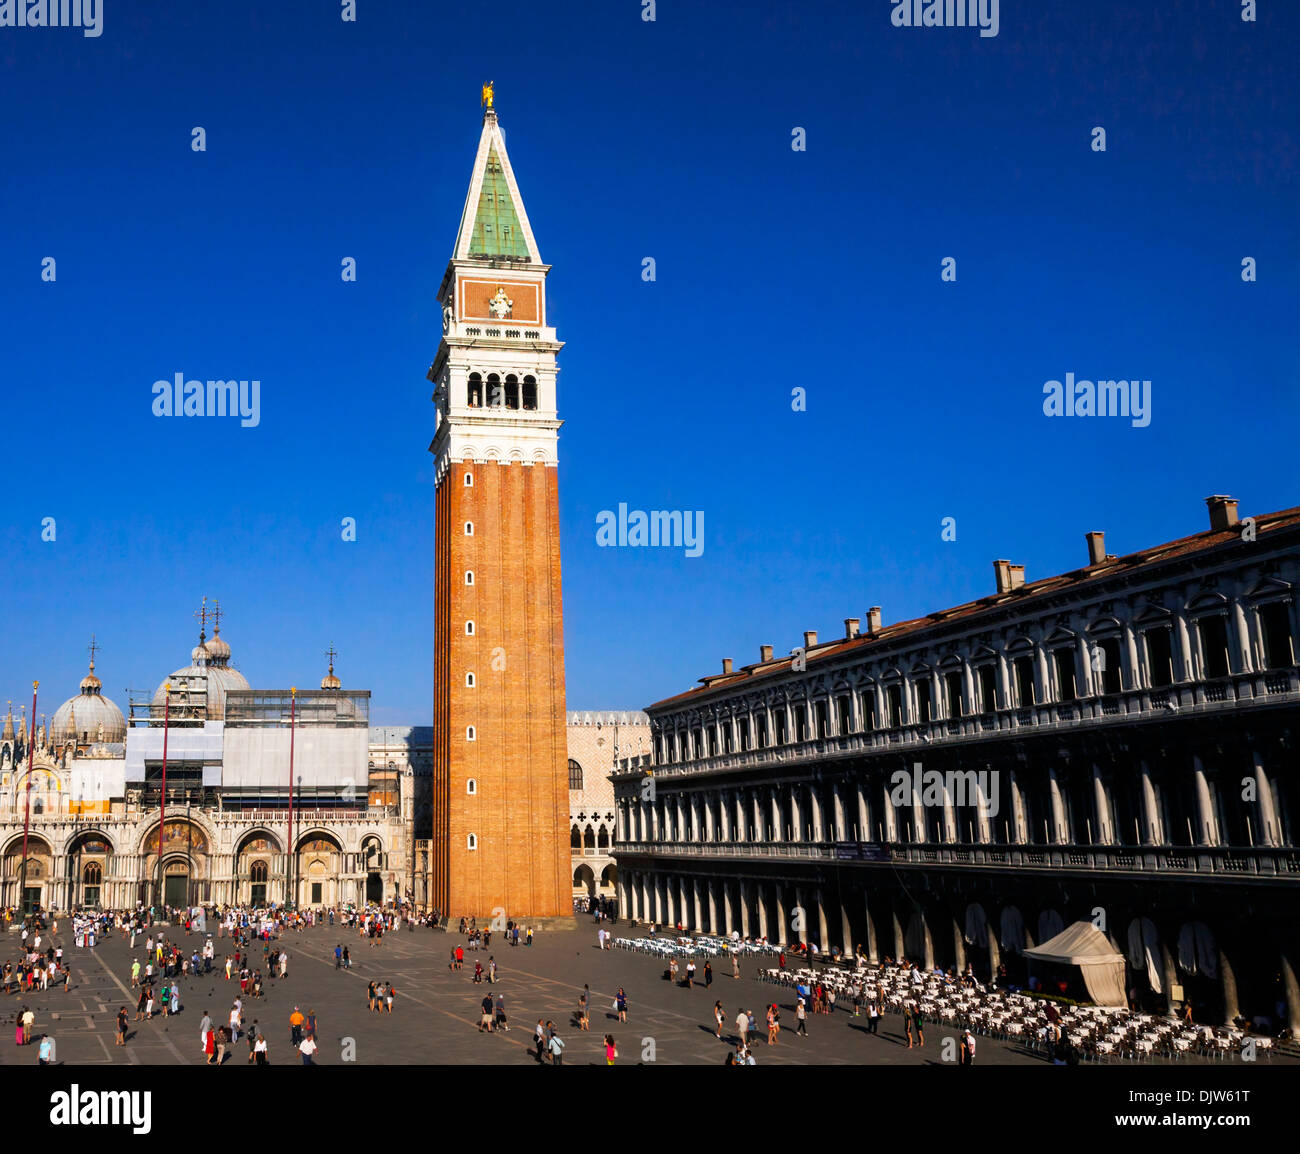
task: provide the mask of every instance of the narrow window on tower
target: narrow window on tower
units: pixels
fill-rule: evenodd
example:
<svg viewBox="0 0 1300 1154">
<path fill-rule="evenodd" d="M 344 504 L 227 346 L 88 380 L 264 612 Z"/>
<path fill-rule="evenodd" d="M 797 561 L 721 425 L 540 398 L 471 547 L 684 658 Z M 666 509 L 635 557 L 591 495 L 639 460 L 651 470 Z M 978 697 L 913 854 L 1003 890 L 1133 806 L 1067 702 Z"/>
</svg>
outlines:
<svg viewBox="0 0 1300 1154">
<path fill-rule="evenodd" d="M 473 522 L 466 521 L 464 525 L 464 532 L 466 536 L 474 536 L 474 527 Z"/>
<path fill-rule="evenodd" d="M 476 780 L 471 778 L 467 780 L 466 787 L 467 785 L 467 794 L 472 796 L 477 794 L 477 785 Z"/>
<path fill-rule="evenodd" d="M 515 375 L 511 374 L 506 377 L 505 389 L 506 397 L 506 408 L 514 410 L 518 410 L 520 406 L 519 384 L 518 379 Z"/>
<path fill-rule="evenodd" d="M 537 411 L 537 384 L 535 378 L 530 375 L 524 377 L 522 393 L 523 404 L 522 406 L 525 411 Z"/>
<path fill-rule="evenodd" d="M 466 571 L 465 576 L 465 586 L 473 586 L 475 582 L 474 579 L 474 575 L 473 571 Z"/>
<path fill-rule="evenodd" d="M 464 483 L 465 487 L 473 487 L 473 474 L 467 471 L 464 475 Z"/>
<path fill-rule="evenodd" d="M 480 374 L 472 373 L 468 380 L 468 407 L 481 407 L 483 402 L 482 379 Z M 467 484 L 473 483 L 467 480 Z"/>
<path fill-rule="evenodd" d="M 476 834 L 471 833 L 467 835 L 467 849 L 473 851 L 477 849 L 477 839 Z"/>
<path fill-rule="evenodd" d="M 467 688 L 475 688 L 475 674 L 472 672 L 466 672 L 465 683 Z"/>
<path fill-rule="evenodd" d="M 475 626 L 474 621 L 470 620 L 466 622 L 465 628 L 465 632 L 467 636 L 475 634 Z"/>
<path fill-rule="evenodd" d="M 476 741 L 476 730 L 474 726 L 471 725 L 466 727 L 466 741 L 471 742 Z"/>
</svg>

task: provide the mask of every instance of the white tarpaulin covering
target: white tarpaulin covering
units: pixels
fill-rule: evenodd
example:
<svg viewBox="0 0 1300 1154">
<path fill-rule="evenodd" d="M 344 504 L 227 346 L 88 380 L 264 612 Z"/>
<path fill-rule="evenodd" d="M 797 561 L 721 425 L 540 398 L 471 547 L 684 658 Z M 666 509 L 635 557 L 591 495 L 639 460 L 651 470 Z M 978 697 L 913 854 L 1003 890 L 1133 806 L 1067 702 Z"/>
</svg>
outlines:
<svg viewBox="0 0 1300 1154">
<path fill-rule="evenodd" d="M 1201 975 L 1210 979 L 1217 978 L 1217 947 L 1213 934 L 1202 922 L 1185 923 L 1180 932 L 1178 943 L 1178 964 L 1185 973 L 1191 976 Z"/>
<path fill-rule="evenodd" d="M 1091 922 L 1079 920 L 1040 946 L 1025 950 L 1026 958 L 1047 963 L 1080 967 L 1089 995 L 1097 1005 L 1104 1007 L 1125 1007 L 1125 957 L 1114 949 L 1110 942 Z"/>
<path fill-rule="evenodd" d="M 1025 931 L 1022 915 L 1016 906 L 1008 906 L 1001 913 L 1001 944 L 1004 949 L 1017 953 L 1023 952 L 1024 947 Z"/>
<path fill-rule="evenodd" d="M 988 946 L 988 932 L 986 916 L 983 907 L 978 903 L 972 903 L 967 906 L 965 914 L 965 931 L 964 936 L 966 943 L 983 948 Z"/>
<path fill-rule="evenodd" d="M 1131 966 L 1138 971 L 1145 969 L 1152 992 L 1158 995 L 1163 993 L 1161 969 L 1159 962 L 1159 935 L 1154 923 L 1146 917 L 1132 920 L 1128 932 L 1128 959 Z"/>
</svg>

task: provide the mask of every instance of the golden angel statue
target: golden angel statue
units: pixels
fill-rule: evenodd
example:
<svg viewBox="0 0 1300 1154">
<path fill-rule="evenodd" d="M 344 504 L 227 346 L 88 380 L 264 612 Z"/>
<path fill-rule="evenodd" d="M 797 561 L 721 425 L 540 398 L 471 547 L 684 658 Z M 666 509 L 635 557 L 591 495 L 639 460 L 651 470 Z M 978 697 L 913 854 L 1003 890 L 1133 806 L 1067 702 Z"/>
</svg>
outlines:
<svg viewBox="0 0 1300 1154">
<path fill-rule="evenodd" d="M 494 82 L 490 82 L 482 86 L 481 101 L 481 105 L 489 109 L 493 109 L 494 103 Z"/>
</svg>

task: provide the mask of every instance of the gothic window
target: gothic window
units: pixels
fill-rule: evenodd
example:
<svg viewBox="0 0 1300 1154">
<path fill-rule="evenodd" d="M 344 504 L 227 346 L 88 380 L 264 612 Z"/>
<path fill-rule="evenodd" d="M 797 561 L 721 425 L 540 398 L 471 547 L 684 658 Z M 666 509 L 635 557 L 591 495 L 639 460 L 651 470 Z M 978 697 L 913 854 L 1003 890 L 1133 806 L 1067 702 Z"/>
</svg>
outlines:
<svg viewBox="0 0 1300 1154">
<path fill-rule="evenodd" d="M 265 884 L 268 880 L 268 864 L 264 861 L 257 861 L 252 864 L 250 872 L 251 882 L 255 884 Z"/>
<path fill-rule="evenodd" d="M 569 787 L 572 790 L 583 790 L 583 770 L 579 763 L 572 759 L 568 759 Z"/>
<path fill-rule="evenodd" d="M 576 822 L 571 828 L 571 850 L 574 852 L 580 852 L 582 847 L 581 836 L 581 832 Z"/>
</svg>

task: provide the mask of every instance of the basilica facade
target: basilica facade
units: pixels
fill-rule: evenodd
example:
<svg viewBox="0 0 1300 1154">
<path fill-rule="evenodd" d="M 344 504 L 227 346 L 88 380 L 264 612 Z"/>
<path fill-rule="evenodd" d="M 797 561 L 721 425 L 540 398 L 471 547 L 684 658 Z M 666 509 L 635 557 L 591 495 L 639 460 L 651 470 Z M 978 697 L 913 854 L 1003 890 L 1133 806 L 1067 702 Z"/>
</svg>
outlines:
<svg viewBox="0 0 1300 1154">
<path fill-rule="evenodd" d="M 0 906 L 65 910 L 133 907 L 137 904 L 293 904 L 304 908 L 409 898 L 417 804 L 417 774 L 428 780 L 428 732 L 369 727 L 369 692 L 345 690 L 331 667 L 319 690 L 253 690 L 233 663 L 218 622 L 211 640 L 203 630 L 188 662 L 170 674 L 148 700 L 130 702 L 127 714 L 103 693 L 93 660 L 77 694 L 61 705 L 47 725 L 7 712 L 0 737 Z"/>
</svg>

